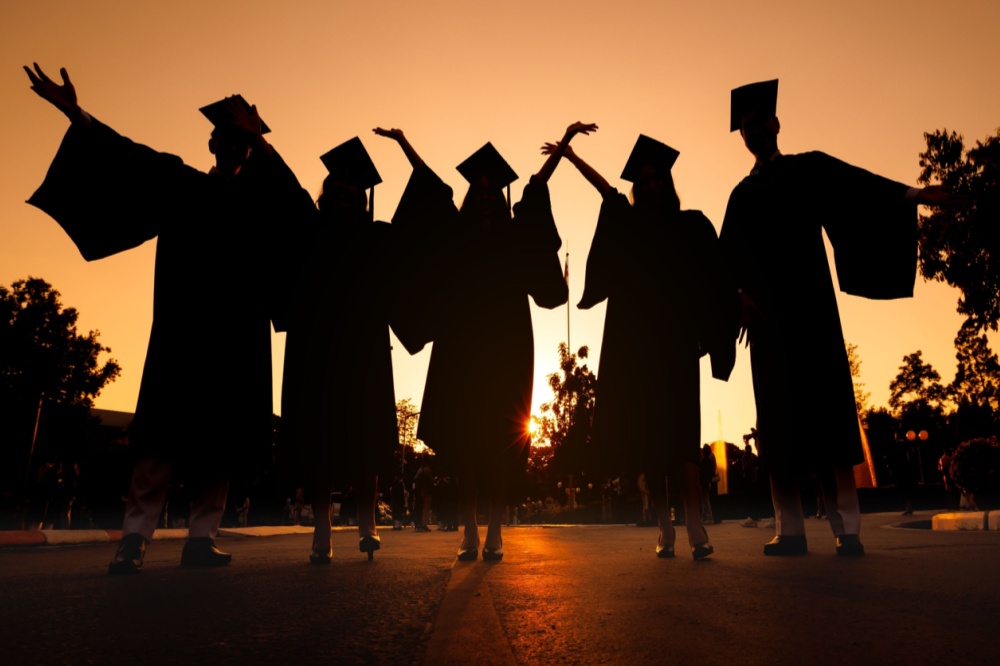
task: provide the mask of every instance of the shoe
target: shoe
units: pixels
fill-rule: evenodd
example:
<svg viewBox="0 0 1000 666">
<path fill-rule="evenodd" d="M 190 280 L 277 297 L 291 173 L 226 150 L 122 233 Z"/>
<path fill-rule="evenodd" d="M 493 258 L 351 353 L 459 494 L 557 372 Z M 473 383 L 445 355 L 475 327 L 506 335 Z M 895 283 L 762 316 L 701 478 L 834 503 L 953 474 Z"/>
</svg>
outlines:
<svg viewBox="0 0 1000 666">
<path fill-rule="evenodd" d="M 107 567 L 109 575 L 132 574 L 137 573 L 142 569 L 146 540 L 139 533 L 132 533 L 124 536 L 121 541 L 112 560 Z"/>
<path fill-rule="evenodd" d="M 658 539 L 655 551 L 657 558 L 665 559 L 675 558 L 675 551 L 673 542 L 669 546 L 664 546 L 660 544 Z M 676 532 L 672 527 L 672 540 L 676 540 Z"/>
<path fill-rule="evenodd" d="M 182 551 L 181 566 L 188 567 L 212 567 L 228 565 L 232 558 L 231 554 L 223 552 L 216 547 L 213 540 L 208 537 L 189 538 Z"/>
<path fill-rule="evenodd" d="M 836 539 L 836 551 L 838 556 L 847 557 L 858 557 L 864 555 L 864 549 L 863 545 L 860 541 L 859 536 L 854 534 L 839 535 Z"/>
<path fill-rule="evenodd" d="M 310 553 L 309 558 L 310 564 L 319 565 L 330 565 L 332 558 L 332 548 L 322 549 L 314 545 Z"/>
<path fill-rule="evenodd" d="M 368 561 L 373 560 L 373 552 L 380 549 L 380 537 L 375 533 L 374 535 L 367 535 L 360 538 L 359 545 L 360 552 L 366 552 L 368 555 Z"/>
<path fill-rule="evenodd" d="M 807 554 L 807 544 L 805 535 L 778 535 L 764 546 L 764 555 L 775 556 L 800 555 Z"/>
<path fill-rule="evenodd" d="M 743 527 L 752 528 L 756 528 L 758 525 L 758 521 L 749 517 L 739 523 Z"/>
<path fill-rule="evenodd" d="M 693 560 L 702 560 L 708 557 L 714 553 L 714 549 L 710 543 L 706 542 L 706 543 L 696 545 L 692 547 Z"/>
<path fill-rule="evenodd" d="M 483 561 L 498 562 L 503 559 L 503 553 L 502 542 L 500 547 L 496 549 L 492 549 L 485 546 L 482 551 L 482 557 Z"/>
<path fill-rule="evenodd" d="M 458 551 L 457 558 L 460 561 L 475 561 L 478 556 L 478 543 L 470 548 L 463 548 Z"/>
<path fill-rule="evenodd" d="M 774 519 L 770 519 L 764 526 L 765 529 L 773 529 L 777 526 Z"/>
</svg>

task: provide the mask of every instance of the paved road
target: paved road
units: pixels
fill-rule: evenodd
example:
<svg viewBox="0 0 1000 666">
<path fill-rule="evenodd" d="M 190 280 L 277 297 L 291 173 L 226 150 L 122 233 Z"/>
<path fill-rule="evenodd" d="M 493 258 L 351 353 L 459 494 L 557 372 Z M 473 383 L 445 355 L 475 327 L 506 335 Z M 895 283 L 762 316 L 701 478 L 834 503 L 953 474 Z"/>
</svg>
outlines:
<svg viewBox="0 0 1000 666">
<path fill-rule="evenodd" d="M 220 545 L 234 554 L 233 565 L 219 570 L 188 570 L 177 567 L 182 541 L 154 541 L 141 575 L 112 578 L 105 573 L 112 545 L 0 549 L 0 664 L 337 664 L 341 663 L 446 664 L 788 664 L 815 663 L 994 664 L 1000 662 L 996 638 L 1000 620 L 1000 532 L 948 532 L 890 528 L 901 519 L 888 513 L 863 516 L 866 558 L 837 559 L 826 522 L 808 521 L 810 555 L 797 558 L 764 558 L 760 546 L 771 534 L 729 522 L 709 527 L 717 555 L 696 563 L 681 548 L 675 561 L 654 558 L 655 529 L 618 526 L 515 528 L 506 530 L 503 563 L 455 563 L 456 534 L 383 531 L 383 548 L 369 564 L 358 550 L 354 533 L 336 532 L 334 561 L 328 568 L 307 565 L 308 535 L 222 539 Z"/>
</svg>

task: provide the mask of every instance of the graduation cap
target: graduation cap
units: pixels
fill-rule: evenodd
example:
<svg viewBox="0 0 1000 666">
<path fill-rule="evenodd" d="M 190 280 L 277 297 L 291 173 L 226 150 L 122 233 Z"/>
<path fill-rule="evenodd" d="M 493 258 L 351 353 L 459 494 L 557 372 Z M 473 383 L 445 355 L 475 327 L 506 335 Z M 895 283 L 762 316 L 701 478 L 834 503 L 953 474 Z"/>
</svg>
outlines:
<svg viewBox="0 0 1000 666">
<path fill-rule="evenodd" d="M 679 151 L 661 142 L 644 135 L 640 134 L 629 157 L 621 175 L 622 179 L 634 183 L 640 179 L 642 167 L 647 164 L 665 172 L 669 172 L 679 155 Z"/>
<path fill-rule="evenodd" d="M 518 179 L 518 176 L 491 143 L 487 142 L 483 147 L 478 150 L 456 167 L 462 176 L 472 185 L 478 184 L 480 178 L 485 176 L 490 186 L 500 189 L 506 188 L 508 204 L 510 207 L 510 183 Z"/>
<path fill-rule="evenodd" d="M 374 205 L 374 186 L 383 182 L 374 164 L 359 137 L 357 136 L 341 144 L 319 157 L 333 178 L 363 190 L 370 190 L 369 197 L 369 208 L 373 215 Z"/>
<path fill-rule="evenodd" d="M 253 112 L 251 107 L 241 95 L 238 94 L 218 101 L 200 108 L 200 112 L 217 128 L 224 127 L 233 127 L 230 117 L 230 113 L 228 109 L 228 101 L 231 99 L 235 100 L 246 112 L 252 114 Z M 265 134 L 271 131 L 265 122 L 261 119 L 261 134 Z"/>
<path fill-rule="evenodd" d="M 731 132 L 741 130 L 743 118 L 752 113 L 757 113 L 768 116 L 776 116 L 776 103 L 778 88 L 778 79 L 744 85 L 731 91 Z"/>
</svg>

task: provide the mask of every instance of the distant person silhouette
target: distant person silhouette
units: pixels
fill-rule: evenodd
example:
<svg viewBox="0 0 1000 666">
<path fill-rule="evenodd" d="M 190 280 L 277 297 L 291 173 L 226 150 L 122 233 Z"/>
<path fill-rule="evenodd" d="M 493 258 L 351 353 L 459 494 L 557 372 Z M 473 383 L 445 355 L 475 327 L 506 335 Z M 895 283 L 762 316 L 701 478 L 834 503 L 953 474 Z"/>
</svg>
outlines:
<svg viewBox="0 0 1000 666">
<path fill-rule="evenodd" d="M 61 70 L 63 84 L 54 83 L 37 65 L 26 69 L 34 91 L 68 116 L 72 122 L 43 183 L 29 201 L 59 221 L 87 260 L 103 258 L 157 237 L 152 328 L 130 440 L 136 458 L 123 525 L 123 539 L 109 567 L 109 574 L 132 573 L 141 569 L 145 550 L 166 501 L 171 477 L 187 479 L 192 499 L 188 538 L 180 562 L 187 567 L 227 565 L 232 557 L 213 545 L 225 508 L 229 477 L 245 472 L 237 466 L 254 463 L 269 452 L 271 441 L 271 387 L 270 316 L 275 298 L 269 287 L 270 245 L 277 231 L 269 215 L 301 192 L 287 168 L 262 135 L 269 130 L 252 107 L 237 95 L 200 109 L 214 125 L 208 145 L 217 163 L 207 175 L 183 164 L 180 158 L 131 142 L 83 111 L 65 69 Z M 189 417 L 195 412 L 204 413 L 196 426 Z"/>
<path fill-rule="evenodd" d="M 547 182 L 562 154 L 553 154 L 525 188 L 521 201 L 511 210 L 502 190 L 518 177 L 490 142 L 457 167 L 470 186 L 459 212 L 453 204 L 452 191 L 423 163 L 401 131 L 376 129 L 376 133 L 397 140 L 415 170 L 393 219 L 410 233 L 434 239 L 422 246 L 439 268 L 425 294 L 427 329 L 423 332 L 433 343 L 417 435 L 438 454 L 446 468 L 455 470 L 461 501 L 464 533 L 458 556 L 459 560 L 476 560 L 480 544 L 476 509 L 484 507 L 489 520 L 482 555 L 484 560 L 499 561 L 503 556 L 501 528 L 507 493 L 513 480 L 525 470 L 530 443 L 528 424 L 532 397 L 534 348 L 529 296 L 541 307 L 552 308 L 567 302 L 567 289 L 557 255 L 561 241 L 550 211 Z M 597 128 L 576 122 L 565 132 L 565 145 L 576 134 Z"/>
<path fill-rule="evenodd" d="M 387 223 L 374 221 L 366 191 L 383 181 L 359 138 L 354 137 L 320 157 L 328 171 L 300 251 L 292 254 L 302 264 L 293 298 L 286 343 L 282 400 L 283 423 L 297 455 L 313 508 L 315 525 L 310 562 L 328 565 L 332 556 L 330 497 L 333 486 L 353 485 L 356 500 L 360 550 L 370 556 L 381 547 L 375 517 L 378 470 L 399 449 L 389 327 L 395 320 L 397 294 L 405 289 L 396 278 L 393 228 Z M 406 334 L 396 325 L 396 334 L 403 340 Z"/>
<path fill-rule="evenodd" d="M 670 170 L 680 153 L 663 143 L 640 134 L 621 176 L 632 183 L 632 204 L 570 148 L 565 156 L 600 193 L 603 200 L 587 263 L 585 289 L 578 307 L 588 309 L 607 299 L 607 303 L 594 416 L 593 445 L 616 459 L 608 462 L 637 472 L 643 469 L 660 528 L 656 549 L 658 558 L 673 558 L 675 536 L 668 499 L 668 478 L 677 481 L 685 509 L 687 535 L 694 559 L 706 558 L 714 552 L 701 519 L 701 490 L 699 479 L 701 434 L 699 357 L 710 352 L 714 376 L 727 380 L 735 354 L 731 341 L 727 344 L 721 280 L 713 273 L 717 264 L 717 235 L 710 221 L 699 211 L 681 209 Z M 557 146 L 549 143 L 542 150 L 552 152 Z"/>
<path fill-rule="evenodd" d="M 849 294 L 882 299 L 912 296 L 916 265 L 916 204 L 945 205 L 955 199 L 937 185 L 915 190 L 818 152 L 782 156 L 776 143 L 781 126 L 776 115 L 777 79 L 742 86 L 731 92 L 731 131 L 739 130 L 746 146 L 756 159 L 754 169 L 731 193 L 720 238 L 742 302 L 739 338 L 745 337 L 750 349 L 759 436 L 757 442 L 762 467 L 771 474 L 771 489 L 778 535 L 763 548 L 766 555 L 790 555 L 807 553 L 799 479 L 810 472 L 818 473 L 839 556 L 860 556 L 865 552 L 860 539 L 860 510 L 852 467 L 864 460 L 852 381 L 822 231 L 826 231 L 832 245 L 841 290 Z"/>
</svg>

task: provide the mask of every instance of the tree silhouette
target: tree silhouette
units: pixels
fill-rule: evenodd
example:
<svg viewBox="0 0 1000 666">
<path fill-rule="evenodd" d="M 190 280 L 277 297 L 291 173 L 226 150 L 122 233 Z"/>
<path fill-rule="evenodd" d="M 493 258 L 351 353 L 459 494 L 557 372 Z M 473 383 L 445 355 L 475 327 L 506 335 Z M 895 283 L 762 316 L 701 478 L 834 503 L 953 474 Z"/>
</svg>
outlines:
<svg viewBox="0 0 1000 666">
<path fill-rule="evenodd" d="M 58 291 L 44 280 L 31 277 L 11 283 L 11 289 L 0 285 L 0 428 L 2 447 L 3 489 L 11 489 L 26 475 L 33 444 L 38 453 L 55 457 L 69 454 L 74 443 L 83 441 L 82 431 L 89 424 L 92 401 L 106 385 L 119 376 L 121 370 L 114 358 L 101 363 L 98 357 L 112 350 L 99 343 L 99 331 L 91 331 L 84 335 L 77 333 L 78 312 L 73 308 L 63 308 Z"/>
<path fill-rule="evenodd" d="M 866 422 L 871 394 L 864 390 L 865 383 L 860 381 L 862 361 L 858 353 L 857 344 L 847 343 L 846 347 L 849 365 L 854 387 L 854 392 L 856 405 L 859 416 L 863 424 Z"/>
<path fill-rule="evenodd" d="M 587 346 L 580 347 L 576 354 L 571 354 L 566 343 L 559 343 L 560 371 L 548 375 L 548 382 L 554 396 L 553 400 L 542 404 L 540 408 L 541 414 L 538 420 L 539 427 L 535 437 L 536 444 L 551 446 L 551 463 L 561 471 L 571 472 L 586 469 L 594 471 L 597 464 L 597 457 L 590 447 L 591 430 L 595 401 L 597 378 L 586 364 L 579 365 L 577 361 L 586 359 L 589 351 Z"/>
<path fill-rule="evenodd" d="M 925 278 L 945 282 L 962 290 L 957 311 L 969 317 L 972 326 L 980 330 L 988 327 L 996 331 L 1000 317 L 1000 196 L 1000 128 L 996 133 L 966 151 L 962 135 L 944 130 L 925 135 L 927 150 L 920 154 L 921 173 L 918 181 L 923 184 L 939 183 L 957 193 L 968 196 L 968 204 L 958 207 L 934 210 L 930 215 L 921 215 L 919 225 L 920 270 Z"/>
</svg>

